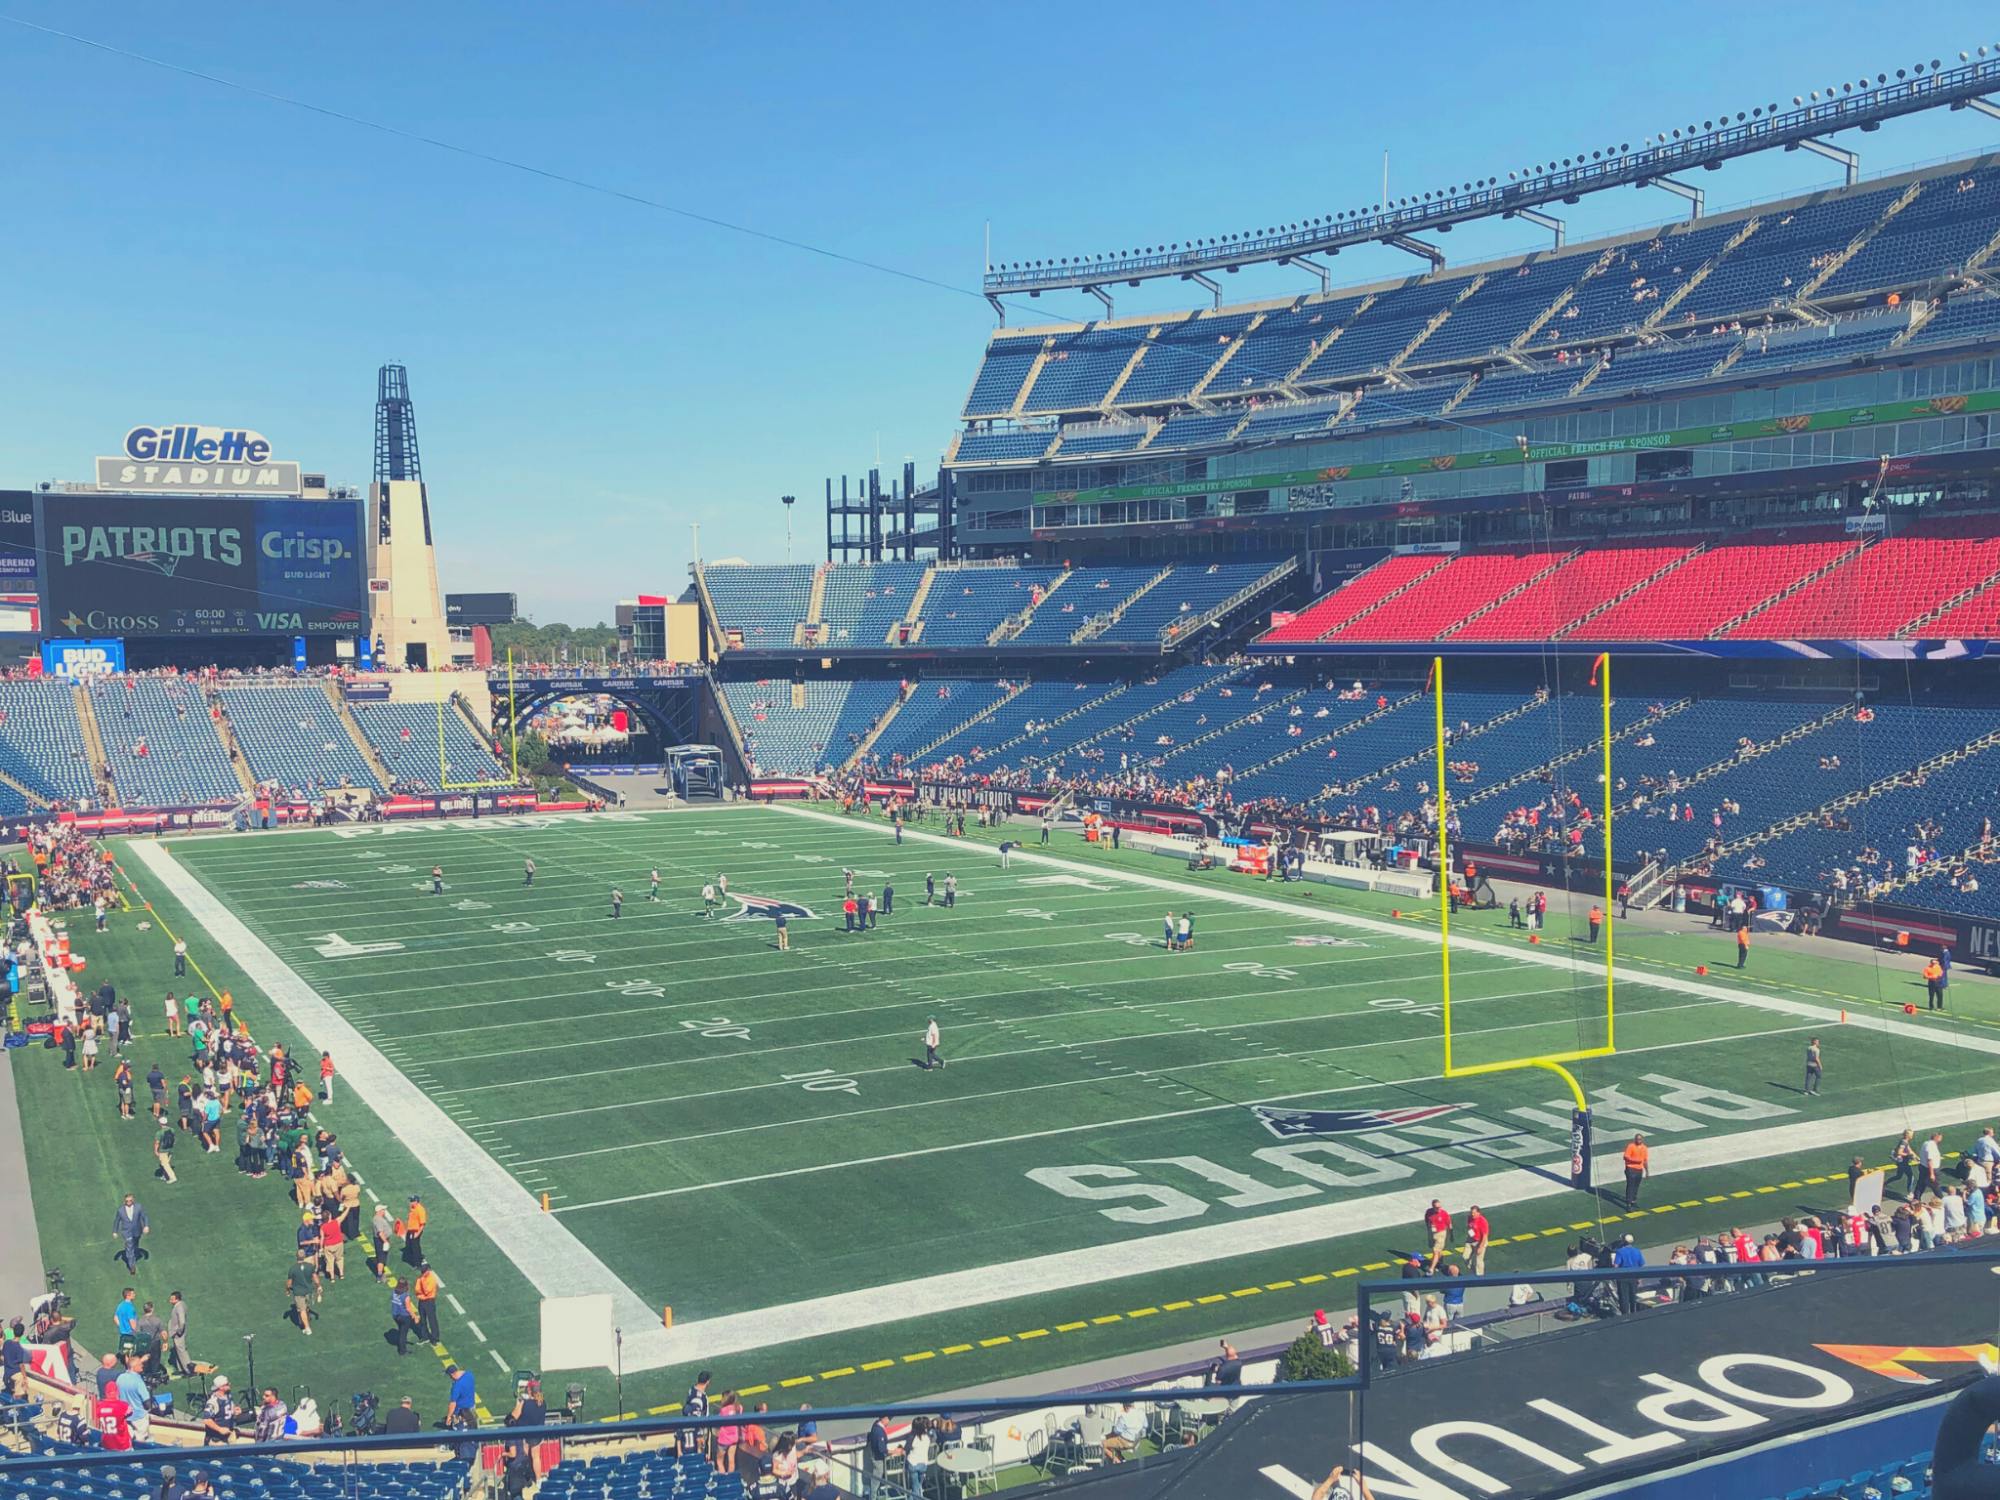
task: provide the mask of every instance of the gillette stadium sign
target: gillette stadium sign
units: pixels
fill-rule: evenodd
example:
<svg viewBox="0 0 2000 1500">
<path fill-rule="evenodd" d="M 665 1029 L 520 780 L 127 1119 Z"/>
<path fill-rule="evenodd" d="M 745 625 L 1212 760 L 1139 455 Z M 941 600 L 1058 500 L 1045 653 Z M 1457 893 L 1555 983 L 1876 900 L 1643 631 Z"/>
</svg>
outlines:
<svg viewBox="0 0 2000 1500">
<path fill-rule="evenodd" d="M 127 431 L 120 456 L 96 458 L 96 483 L 99 490 L 168 493 L 248 493 L 281 496 L 298 495 L 301 491 L 301 469 L 299 463 L 272 460 L 270 442 L 255 430 L 175 424 L 163 426 L 138 426 Z"/>
</svg>

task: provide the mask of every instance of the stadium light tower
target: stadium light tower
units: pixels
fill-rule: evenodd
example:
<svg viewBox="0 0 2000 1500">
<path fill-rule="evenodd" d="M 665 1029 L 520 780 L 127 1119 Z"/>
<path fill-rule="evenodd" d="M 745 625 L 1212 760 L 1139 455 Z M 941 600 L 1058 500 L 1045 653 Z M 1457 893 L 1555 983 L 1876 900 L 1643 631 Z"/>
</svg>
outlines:
<svg viewBox="0 0 2000 1500">
<path fill-rule="evenodd" d="M 796 500 L 796 495 L 786 494 L 780 497 L 786 519 L 786 561 L 788 566 L 792 563 L 793 529 L 792 513 Z"/>
<path fill-rule="evenodd" d="M 376 413 L 374 479 L 370 494 L 377 515 L 369 578 L 373 634 L 392 664 L 441 669 L 451 664 L 450 647 L 438 585 L 427 489 L 422 478 L 413 407 L 404 366 L 388 363 L 379 369 Z"/>
</svg>

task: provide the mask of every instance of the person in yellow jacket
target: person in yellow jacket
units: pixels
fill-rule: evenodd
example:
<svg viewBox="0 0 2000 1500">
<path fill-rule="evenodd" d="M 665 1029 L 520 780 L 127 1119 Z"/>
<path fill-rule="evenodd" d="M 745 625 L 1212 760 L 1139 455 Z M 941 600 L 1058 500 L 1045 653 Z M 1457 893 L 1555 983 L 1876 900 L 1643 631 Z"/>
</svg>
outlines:
<svg viewBox="0 0 2000 1500">
<path fill-rule="evenodd" d="M 1944 968 L 1938 958 L 1933 957 L 1926 964 L 1922 972 L 1927 985 L 1927 1008 L 1931 1010 L 1944 1010 L 1946 983 Z"/>
</svg>

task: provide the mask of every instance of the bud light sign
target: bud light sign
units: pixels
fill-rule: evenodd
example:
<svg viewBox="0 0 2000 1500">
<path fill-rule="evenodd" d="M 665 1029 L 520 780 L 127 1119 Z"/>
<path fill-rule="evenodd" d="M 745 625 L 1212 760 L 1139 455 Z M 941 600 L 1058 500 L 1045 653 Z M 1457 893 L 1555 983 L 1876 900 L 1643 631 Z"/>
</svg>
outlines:
<svg viewBox="0 0 2000 1500">
<path fill-rule="evenodd" d="M 42 662 L 45 675 L 72 678 L 83 678 L 124 673 L 126 667 L 125 644 L 122 639 L 50 639 L 42 644 Z"/>
</svg>

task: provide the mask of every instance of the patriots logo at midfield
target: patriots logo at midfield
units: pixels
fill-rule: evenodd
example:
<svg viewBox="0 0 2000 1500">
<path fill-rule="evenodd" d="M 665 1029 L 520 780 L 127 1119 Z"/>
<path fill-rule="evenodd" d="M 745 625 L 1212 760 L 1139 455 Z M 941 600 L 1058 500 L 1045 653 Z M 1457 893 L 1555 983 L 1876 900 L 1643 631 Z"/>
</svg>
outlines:
<svg viewBox="0 0 2000 1500">
<path fill-rule="evenodd" d="M 730 898 L 738 904 L 738 911 L 723 920 L 730 921 L 771 920 L 782 914 L 789 919 L 816 919 L 816 913 L 800 904 L 781 899 L 731 893 Z"/>
<path fill-rule="evenodd" d="M 1467 1106 L 1454 1104 L 1410 1107 L 1382 1110 L 1310 1110 L 1258 1105 L 1250 1106 L 1252 1114 L 1271 1134 L 1280 1139 L 1291 1139 L 1306 1136 L 1344 1133 L 1414 1124 L 1452 1113 Z"/>
</svg>

